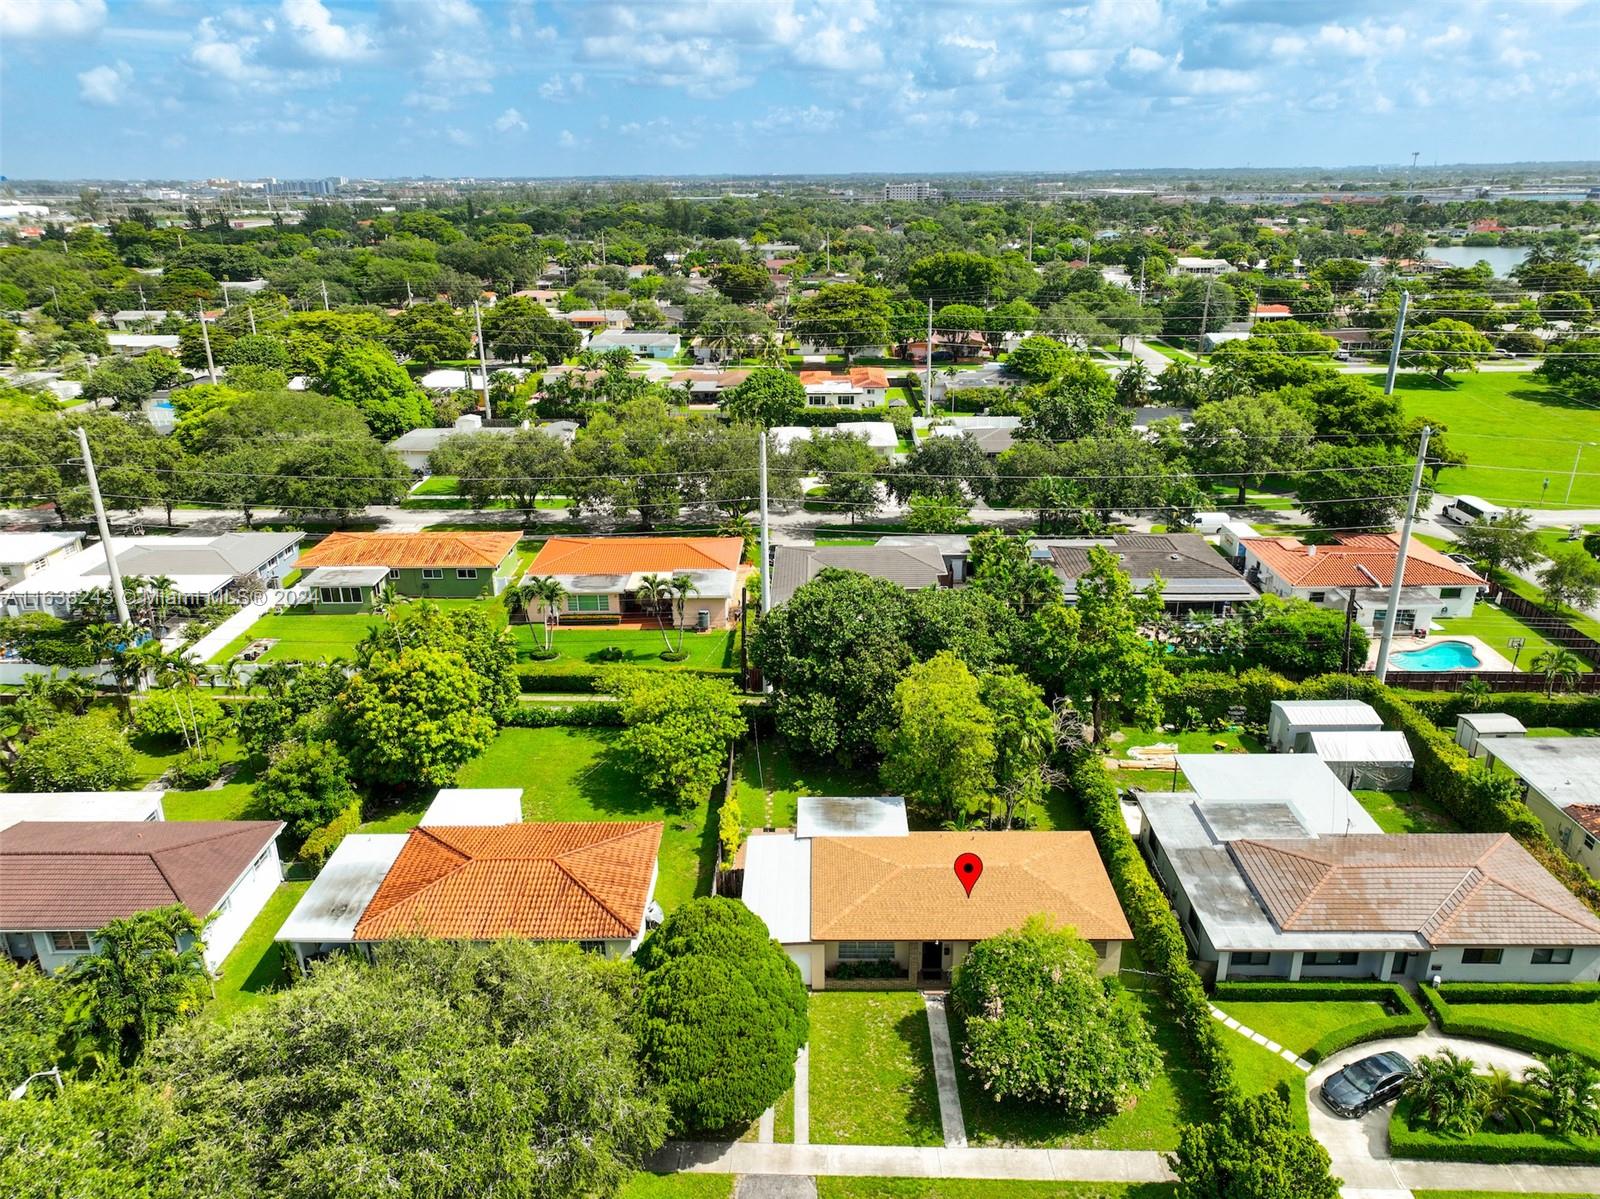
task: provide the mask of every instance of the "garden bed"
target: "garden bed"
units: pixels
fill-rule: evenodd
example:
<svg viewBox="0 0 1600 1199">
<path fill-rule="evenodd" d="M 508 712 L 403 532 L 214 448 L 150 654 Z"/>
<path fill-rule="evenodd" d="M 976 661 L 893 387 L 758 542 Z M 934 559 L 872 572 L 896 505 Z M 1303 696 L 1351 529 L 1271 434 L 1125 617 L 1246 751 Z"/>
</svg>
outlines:
<svg viewBox="0 0 1600 1199">
<path fill-rule="evenodd" d="M 1451 1162 L 1600 1165 L 1600 1137 L 1561 1137 L 1542 1122 L 1537 1131 L 1508 1133 L 1482 1129 L 1468 1136 L 1444 1135 L 1414 1121 L 1411 1100 L 1403 1098 L 1396 1106 L 1389 1123 L 1390 1152 L 1392 1157 Z"/>
</svg>

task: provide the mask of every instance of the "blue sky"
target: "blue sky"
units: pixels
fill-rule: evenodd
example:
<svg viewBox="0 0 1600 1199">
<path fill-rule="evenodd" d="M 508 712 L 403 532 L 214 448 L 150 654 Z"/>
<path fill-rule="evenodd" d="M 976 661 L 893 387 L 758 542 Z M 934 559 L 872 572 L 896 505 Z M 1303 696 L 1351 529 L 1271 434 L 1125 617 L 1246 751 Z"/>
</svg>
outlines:
<svg viewBox="0 0 1600 1199">
<path fill-rule="evenodd" d="M 921 0 L 46 0 L 0 0 L 0 171 L 14 178 L 622 174 L 912 172 L 1375 163 L 1492 161 L 1600 158 L 1600 0 L 1054 0 Z"/>
</svg>

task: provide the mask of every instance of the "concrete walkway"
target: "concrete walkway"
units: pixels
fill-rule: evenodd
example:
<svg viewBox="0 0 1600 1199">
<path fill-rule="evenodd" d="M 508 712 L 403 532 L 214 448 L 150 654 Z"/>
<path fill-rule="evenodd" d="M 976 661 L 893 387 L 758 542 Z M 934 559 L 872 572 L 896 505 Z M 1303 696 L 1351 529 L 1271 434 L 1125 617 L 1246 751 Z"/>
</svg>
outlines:
<svg viewBox="0 0 1600 1199">
<path fill-rule="evenodd" d="M 236 638 L 244 633 L 277 605 L 285 601 L 285 593 L 281 588 L 268 590 L 261 601 L 244 605 L 215 628 L 198 640 L 186 651 L 186 655 L 205 664 Z"/>
<path fill-rule="evenodd" d="M 968 1145 L 961 1106 L 944 994 L 925 993 L 924 998 L 930 1034 L 933 1062 L 938 1092 L 944 1140 L 947 1148 L 961 1148 Z"/>
<path fill-rule="evenodd" d="M 797 1057 L 795 1070 L 793 1123 L 794 1145 L 809 1145 L 809 1044 L 801 1047 Z"/>
<path fill-rule="evenodd" d="M 766 1145 L 749 1142 L 671 1142 L 649 1160 L 648 1168 L 659 1173 L 681 1172 L 784 1175 L 1018 1179 L 1048 1181 L 1158 1182 L 1174 1180 L 1161 1153 L 1150 1151 L 1015 1149 L 1007 1148 L 937 1148 L 897 1146 L 816 1145 L 812 1146 Z"/>
</svg>

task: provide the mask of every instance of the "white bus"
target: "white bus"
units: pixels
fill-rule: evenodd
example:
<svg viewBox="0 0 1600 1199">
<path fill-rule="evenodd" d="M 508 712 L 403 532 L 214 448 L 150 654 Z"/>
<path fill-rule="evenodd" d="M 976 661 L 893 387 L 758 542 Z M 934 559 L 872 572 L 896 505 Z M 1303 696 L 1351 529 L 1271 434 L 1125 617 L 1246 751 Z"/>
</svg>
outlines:
<svg viewBox="0 0 1600 1199">
<path fill-rule="evenodd" d="M 1505 509 L 1474 496 L 1460 495 L 1449 501 L 1441 512 L 1444 517 L 1460 524 L 1469 524 L 1484 520 L 1497 520 L 1505 515 Z"/>
</svg>

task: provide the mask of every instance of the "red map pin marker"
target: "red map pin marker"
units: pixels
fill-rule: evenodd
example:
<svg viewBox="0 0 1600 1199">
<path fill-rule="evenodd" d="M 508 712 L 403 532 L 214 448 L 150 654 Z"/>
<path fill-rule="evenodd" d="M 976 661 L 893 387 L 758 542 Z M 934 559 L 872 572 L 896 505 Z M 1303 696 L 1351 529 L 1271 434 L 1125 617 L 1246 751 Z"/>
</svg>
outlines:
<svg viewBox="0 0 1600 1199">
<path fill-rule="evenodd" d="M 974 886 L 982 875 L 983 865 L 981 858 L 976 853 L 966 852 L 959 855 L 954 861 L 954 870 L 969 898 Z"/>
</svg>

